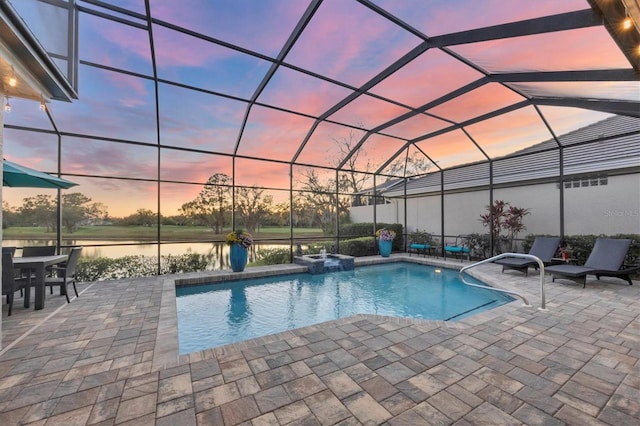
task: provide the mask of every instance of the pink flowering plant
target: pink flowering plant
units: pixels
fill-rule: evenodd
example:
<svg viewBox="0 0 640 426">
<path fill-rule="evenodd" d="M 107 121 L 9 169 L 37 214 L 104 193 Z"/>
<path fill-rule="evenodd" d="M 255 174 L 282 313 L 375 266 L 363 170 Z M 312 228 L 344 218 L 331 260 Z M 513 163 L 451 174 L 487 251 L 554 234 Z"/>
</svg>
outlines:
<svg viewBox="0 0 640 426">
<path fill-rule="evenodd" d="M 253 239 L 251 235 L 247 232 L 241 230 L 237 230 L 227 234 L 226 241 L 228 245 L 232 245 L 237 244 L 242 246 L 243 248 L 248 249 L 253 243 Z"/>
<path fill-rule="evenodd" d="M 383 228 L 376 231 L 376 237 L 383 241 L 393 241 L 396 235 L 395 231 L 391 230 L 386 229 L 388 228 Z"/>
</svg>

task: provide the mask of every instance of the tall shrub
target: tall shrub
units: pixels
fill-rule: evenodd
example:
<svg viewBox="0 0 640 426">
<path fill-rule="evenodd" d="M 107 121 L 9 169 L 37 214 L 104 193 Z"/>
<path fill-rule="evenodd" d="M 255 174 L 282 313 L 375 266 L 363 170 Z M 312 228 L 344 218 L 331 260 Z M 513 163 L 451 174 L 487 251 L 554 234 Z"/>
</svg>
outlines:
<svg viewBox="0 0 640 426">
<path fill-rule="evenodd" d="M 496 200 L 492 206 L 486 206 L 487 213 L 480 215 L 480 220 L 485 227 L 489 227 L 492 231 L 496 249 L 498 253 L 503 253 L 503 248 L 507 251 L 515 251 L 513 244 L 518 234 L 526 229 L 523 223 L 524 216 L 530 214 L 529 209 L 512 206 L 510 203 L 500 200 Z M 500 233 L 505 230 L 505 233 Z"/>
</svg>

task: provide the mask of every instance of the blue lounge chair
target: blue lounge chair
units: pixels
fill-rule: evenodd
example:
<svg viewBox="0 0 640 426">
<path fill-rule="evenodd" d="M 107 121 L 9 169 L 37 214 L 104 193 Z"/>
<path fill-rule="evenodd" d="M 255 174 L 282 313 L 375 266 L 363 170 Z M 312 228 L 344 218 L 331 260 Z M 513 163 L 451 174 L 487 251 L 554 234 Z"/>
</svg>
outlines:
<svg viewBox="0 0 640 426">
<path fill-rule="evenodd" d="M 544 269 L 553 275 L 553 282 L 557 278 L 569 279 L 581 283 L 586 287 L 586 275 L 594 275 L 598 280 L 602 276 L 616 277 L 625 280 L 632 286 L 630 274 L 636 271 L 640 270 L 640 266 L 626 267 L 622 267 L 631 243 L 631 239 L 619 239 L 597 238 L 593 248 L 585 264 L 581 266 L 568 264 L 554 265 Z"/>
<path fill-rule="evenodd" d="M 559 237 L 536 237 L 530 249 L 528 254 L 538 257 L 546 267 L 552 264 L 552 259 L 556 253 L 560 244 L 561 240 Z M 528 276 L 528 268 L 531 267 L 538 268 L 538 263 L 529 259 L 517 258 L 504 258 L 494 262 L 497 264 L 502 265 L 502 273 L 507 269 L 513 269 L 523 272 Z"/>
</svg>

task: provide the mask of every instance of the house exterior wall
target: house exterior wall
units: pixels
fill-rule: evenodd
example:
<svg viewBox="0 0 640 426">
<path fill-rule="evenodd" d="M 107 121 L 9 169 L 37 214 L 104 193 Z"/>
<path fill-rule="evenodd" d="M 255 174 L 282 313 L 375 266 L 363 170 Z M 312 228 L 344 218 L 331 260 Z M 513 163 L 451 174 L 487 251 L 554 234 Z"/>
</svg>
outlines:
<svg viewBox="0 0 640 426">
<path fill-rule="evenodd" d="M 640 174 L 633 175 L 609 176 L 607 186 L 593 186 L 565 189 L 565 231 L 566 235 L 581 234 L 601 234 L 612 235 L 622 233 L 640 233 Z"/>
<path fill-rule="evenodd" d="M 621 233 L 631 233 L 640 234 L 640 174 L 608 176 L 606 185 L 573 187 L 564 189 L 565 203 L 565 235 L 596 234 L 614 235 Z M 508 202 L 514 206 L 530 209 L 530 214 L 523 219 L 526 229 L 517 237 L 521 238 L 529 234 L 560 235 L 560 191 L 557 183 L 543 183 L 539 184 L 494 189 L 494 199 Z M 485 213 L 489 200 L 489 190 L 470 190 L 465 192 L 446 194 L 445 199 L 445 235 L 450 236 L 461 234 L 487 232 L 479 220 L 481 214 Z M 417 229 L 441 235 L 440 194 L 407 199 L 407 222 L 405 226 L 408 233 Z M 377 222 L 404 223 L 404 202 L 400 199 L 393 199 L 391 204 L 377 206 Z M 351 208 L 351 218 L 353 222 L 373 222 L 373 210 L 371 205 Z"/>
<path fill-rule="evenodd" d="M 441 223 L 440 195 L 428 197 L 412 198 L 407 200 L 407 229 L 409 233 L 416 230 L 426 231 L 432 233 L 440 233 Z"/>
<path fill-rule="evenodd" d="M 480 233 L 486 232 L 479 219 L 481 214 L 485 212 L 485 206 L 489 204 L 489 191 L 474 191 L 469 192 L 450 194 L 445 195 L 445 225 L 444 234 L 447 236 L 456 236 L 461 234 Z"/>
<path fill-rule="evenodd" d="M 373 206 L 352 206 L 349 211 L 350 220 L 355 223 L 373 222 Z"/>
<path fill-rule="evenodd" d="M 540 234 L 560 235 L 560 195 L 557 183 L 546 183 L 544 184 L 530 185 L 518 187 L 501 188 L 494 191 L 494 200 L 501 200 L 507 202 L 512 206 L 529 209 L 529 214 L 524 217 L 523 223 L 526 228 L 523 232 L 518 235 L 519 238 L 529 234 L 541 235 Z"/>
<path fill-rule="evenodd" d="M 391 204 L 382 204 L 377 206 L 376 214 L 376 218 L 377 222 L 388 223 L 404 223 L 404 210 L 403 203 L 399 200 L 391 200 Z"/>
</svg>

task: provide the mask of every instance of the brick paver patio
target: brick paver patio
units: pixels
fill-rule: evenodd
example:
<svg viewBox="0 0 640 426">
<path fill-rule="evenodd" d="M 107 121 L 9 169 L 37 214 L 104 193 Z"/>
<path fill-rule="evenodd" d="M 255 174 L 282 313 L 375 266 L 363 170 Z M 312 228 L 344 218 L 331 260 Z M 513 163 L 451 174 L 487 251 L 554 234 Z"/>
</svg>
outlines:
<svg viewBox="0 0 640 426">
<path fill-rule="evenodd" d="M 174 284 L 176 278 L 193 281 L 224 277 L 224 272 L 123 280 L 81 285 L 81 296 L 67 305 L 60 295 L 48 295 L 44 311 L 25 310 L 17 298 L 11 318 L 3 307 L 3 349 L 0 356 L 0 425 L 28 424 L 45 425 L 345 425 L 468 425 L 605 424 L 618 426 L 640 424 L 640 283 L 630 286 L 617 279 L 589 280 L 586 288 L 564 280 L 553 283 L 547 278 L 547 311 L 522 306 L 520 301 L 453 323 L 360 315 L 241 343 L 178 356 Z M 538 274 L 501 273 L 498 265 L 482 265 L 476 275 L 498 287 L 523 290 L 535 307 L 540 303 Z M 249 268 L 251 274 L 271 273 L 284 267 Z M 391 259 L 424 260 L 393 255 Z"/>
</svg>

